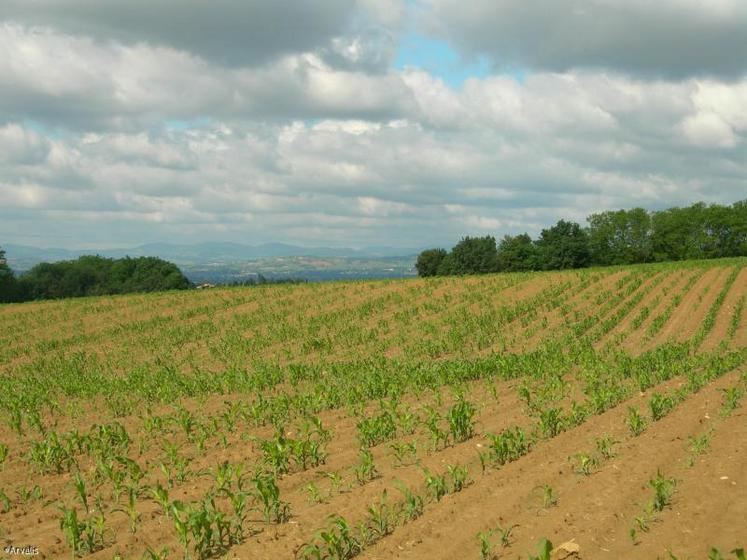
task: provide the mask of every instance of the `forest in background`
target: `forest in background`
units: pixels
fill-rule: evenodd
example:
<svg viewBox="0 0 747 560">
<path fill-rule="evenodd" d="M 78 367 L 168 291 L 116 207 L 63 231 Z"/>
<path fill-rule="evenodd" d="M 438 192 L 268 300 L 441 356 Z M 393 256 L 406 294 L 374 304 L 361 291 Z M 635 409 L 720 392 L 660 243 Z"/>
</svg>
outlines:
<svg viewBox="0 0 747 560">
<path fill-rule="evenodd" d="M 45 299 L 158 291 L 190 288 L 191 284 L 176 265 L 155 257 L 147 257 L 114 259 L 97 256 L 83 256 L 78 259 L 53 263 L 40 263 L 23 275 L 16 277 L 5 260 L 5 253 L 0 247 L 0 303 L 17 302 Z"/>
<path fill-rule="evenodd" d="M 743 256 L 747 256 L 747 199 L 728 206 L 697 203 L 687 207 L 678 207 L 652 212 L 639 208 L 603 212 L 590 215 L 587 219 L 588 227 L 562 219 L 553 226 L 543 230 L 538 238 L 533 240 L 528 234 L 506 235 L 498 243 L 493 236 L 465 237 L 449 251 L 442 248 L 428 249 L 418 255 L 416 267 L 419 276 L 454 275 L 537 270 L 554 270 L 600 266 Z"/>
</svg>

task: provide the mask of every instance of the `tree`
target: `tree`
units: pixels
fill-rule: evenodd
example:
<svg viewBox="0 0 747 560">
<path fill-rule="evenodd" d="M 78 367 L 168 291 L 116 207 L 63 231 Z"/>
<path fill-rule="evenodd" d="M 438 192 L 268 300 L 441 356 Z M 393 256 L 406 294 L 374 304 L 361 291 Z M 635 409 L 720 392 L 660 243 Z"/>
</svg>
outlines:
<svg viewBox="0 0 747 560">
<path fill-rule="evenodd" d="M 472 274 L 494 272 L 498 270 L 497 250 L 495 238 L 491 236 L 483 237 L 465 237 L 454 247 L 449 255 L 451 259 L 450 264 L 454 274 Z"/>
<path fill-rule="evenodd" d="M 499 270 L 508 272 L 533 270 L 537 265 L 537 248 L 528 234 L 524 233 L 519 235 L 514 236 L 506 235 L 500 242 L 497 249 L 498 255 L 498 266 Z"/>
<path fill-rule="evenodd" d="M 652 219 L 652 247 L 654 258 L 658 261 L 692 259 L 705 258 L 708 239 L 705 226 L 707 209 L 704 203 L 698 203 L 689 207 L 681 208 L 672 208 L 654 213 Z"/>
<path fill-rule="evenodd" d="M 536 243 L 538 254 L 539 268 L 546 270 L 579 268 L 590 265 L 590 259 L 588 235 L 577 223 L 569 222 L 561 219 L 556 225 L 548 229 L 543 229 L 539 238 Z"/>
<path fill-rule="evenodd" d="M 731 219 L 733 224 L 732 235 L 733 233 L 732 247 L 733 245 L 731 256 L 747 256 L 747 199 L 737 202 L 732 205 Z"/>
<path fill-rule="evenodd" d="M 437 275 L 442 276 L 460 274 L 457 270 L 453 256 L 451 252 L 448 252 L 442 260 L 438 267 L 437 271 Z"/>
<path fill-rule="evenodd" d="M 702 248 L 705 258 L 715 258 L 745 255 L 747 240 L 747 201 L 740 201 L 731 206 L 712 205 L 705 209 L 703 222 L 705 237 L 705 243 Z"/>
<path fill-rule="evenodd" d="M 184 276 L 176 265 L 155 257 L 126 258 L 117 260 L 95 256 L 83 256 L 76 260 L 53 263 L 40 263 L 22 276 L 19 283 L 26 299 L 47 299 L 56 298 L 157 291 L 188 288 L 191 284 Z"/>
<path fill-rule="evenodd" d="M 434 276 L 438 274 L 439 267 L 444 259 L 447 255 L 447 250 L 440 248 L 423 250 L 419 255 L 415 266 L 419 276 L 424 277 Z"/>
<path fill-rule="evenodd" d="M 5 252 L 0 246 L 0 303 L 4 303 L 17 301 L 18 297 L 18 287 L 16 279 L 5 258 Z"/>
<path fill-rule="evenodd" d="M 646 210 L 639 208 L 628 210 L 609 211 L 591 215 L 587 219 L 590 225 L 589 230 L 589 245 L 591 260 L 594 264 L 610 265 L 627 264 L 648 262 L 652 259 L 651 236 L 651 218 Z"/>
</svg>

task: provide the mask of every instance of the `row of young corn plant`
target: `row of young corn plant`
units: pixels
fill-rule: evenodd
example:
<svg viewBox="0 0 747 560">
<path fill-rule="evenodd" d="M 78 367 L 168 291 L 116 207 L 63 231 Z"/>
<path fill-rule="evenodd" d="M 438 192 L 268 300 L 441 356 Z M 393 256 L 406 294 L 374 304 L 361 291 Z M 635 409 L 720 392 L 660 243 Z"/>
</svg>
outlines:
<svg viewBox="0 0 747 560">
<path fill-rule="evenodd" d="M 459 492 L 471 483 L 467 469 L 458 465 L 449 465 L 444 473 L 436 474 L 426 469 L 423 471 L 424 481 L 422 490 L 414 490 L 396 481 L 395 486 L 404 498 L 400 501 L 390 505 L 387 490 L 383 492 L 381 498 L 367 508 L 366 517 L 355 526 L 338 514 L 331 516 L 326 527 L 316 532 L 310 541 L 302 545 L 297 551 L 296 557 L 305 560 L 325 559 L 334 560 L 349 560 L 357 556 L 364 550 L 389 535 L 397 528 L 415 520 L 424 514 L 426 508 L 429 504 L 438 502 L 447 495 Z"/>
<path fill-rule="evenodd" d="M 706 269 L 700 269 L 697 273 L 690 277 L 684 286 L 672 299 L 665 309 L 659 314 L 653 318 L 648 327 L 645 334 L 645 340 L 650 341 L 655 337 L 668 321 L 674 312 L 679 306 L 683 299 L 706 272 Z"/>
<path fill-rule="evenodd" d="M 734 284 L 737 277 L 742 270 L 742 266 L 737 266 L 732 269 L 724 285 L 705 315 L 703 322 L 693 338 L 692 343 L 694 349 L 698 348 L 706 337 L 711 331 L 715 325 L 718 314 L 722 307 L 727 295 Z"/>
<path fill-rule="evenodd" d="M 132 403 L 140 401 L 140 395 L 152 390 L 148 403 L 172 402 L 186 395 L 199 397 L 240 390 L 257 395 L 243 407 L 248 423 L 284 427 L 294 418 L 332 408 L 357 406 L 375 399 L 395 399 L 408 393 L 417 394 L 480 379 L 502 379 L 531 378 L 536 383 L 527 385 L 533 393 L 532 402 L 537 404 L 535 411 L 540 415 L 541 403 L 551 403 L 567 394 L 567 374 L 573 373 L 580 362 L 585 368 L 590 361 L 598 361 L 594 374 L 612 364 L 617 371 L 624 362 L 621 357 L 596 353 L 582 341 L 572 345 L 546 345 L 537 351 L 520 355 L 491 356 L 483 360 L 456 359 L 434 364 L 424 364 L 408 360 L 397 361 L 394 365 L 387 360 L 362 361 L 357 364 L 320 364 L 316 366 L 299 365 L 294 368 L 269 367 L 261 371 L 233 371 L 220 376 L 220 381 L 197 379 L 194 374 L 186 374 L 165 362 L 156 365 L 156 369 L 164 369 L 162 388 L 148 378 L 151 371 L 148 367 L 131 378 L 110 383 L 108 388 L 115 388 L 107 398 L 117 399 L 116 395 L 127 394 Z M 81 454 L 94 457 L 97 452 L 73 447 L 66 450 L 63 437 L 50 422 L 45 422 L 39 408 L 30 403 L 29 408 L 17 407 L 18 424 L 29 438 L 36 432 L 44 437 L 39 442 L 39 465 L 43 465 L 49 449 L 50 465 L 55 465 L 55 454 L 61 457 L 62 471 L 75 470 Z M 83 399 L 97 398 L 102 393 L 86 385 L 93 380 L 104 379 L 111 371 L 96 371 L 85 356 L 63 356 L 54 364 L 73 364 L 69 371 L 62 373 L 70 378 L 58 381 Z M 463 413 L 425 415 L 420 423 L 434 435 L 435 447 L 448 445 L 470 435 L 472 422 L 462 422 Z M 207 429 L 208 437 L 218 437 L 210 422 L 177 409 L 167 424 L 199 449 Z M 538 436 L 550 437 L 574 422 L 585 413 L 578 405 L 571 413 L 552 406 L 538 418 Z M 603 381 L 589 387 L 597 410 L 615 401 L 614 376 L 599 377 Z M 100 467 L 101 476 L 111 478 L 113 487 L 123 467 L 107 450 Z M 59 414 L 66 403 L 52 395 L 47 403 L 51 414 Z M 655 369 L 651 379 L 665 378 L 666 370 Z M 179 478 L 179 459 L 171 465 L 175 479 Z M 87 374 L 83 382 L 72 379 L 79 370 Z M 280 382 L 294 378 L 295 385 L 279 387 Z M 636 373 L 635 382 L 651 383 Z M 299 457 L 311 456 L 300 447 Z M 646 360 L 631 365 L 636 371 Z M 439 433 L 449 434 L 448 439 L 439 439 Z"/>
<path fill-rule="evenodd" d="M 118 383 L 111 387 L 112 383 L 107 383 L 105 378 L 114 377 L 106 371 L 107 367 L 91 355 L 63 356 L 58 360 L 34 363 L 29 369 L 48 371 L 52 369 L 63 372 L 70 371 L 70 377 L 75 377 L 75 383 L 64 374 L 57 384 L 56 393 L 77 394 L 84 398 L 90 398 L 91 387 L 101 387 L 100 393 L 130 393 L 125 388 L 136 387 L 138 400 L 143 397 L 152 402 L 171 402 L 178 397 L 188 397 L 214 393 L 251 390 L 256 383 L 263 377 L 239 370 L 229 370 L 220 374 L 208 376 L 201 373 L 191 375 L 176 371 L 173 366 L 163 363 L 147 368 L 137 369 L 123 378 L 117 377 Z M 134 401 L 119 407 L 129 413 L 134 407 Z M 121 403 L 124 399 L 110 399 L 114 402 Z M 206 382 L 201 379 L 210 377 L 212 382 Z"/>
</svg>

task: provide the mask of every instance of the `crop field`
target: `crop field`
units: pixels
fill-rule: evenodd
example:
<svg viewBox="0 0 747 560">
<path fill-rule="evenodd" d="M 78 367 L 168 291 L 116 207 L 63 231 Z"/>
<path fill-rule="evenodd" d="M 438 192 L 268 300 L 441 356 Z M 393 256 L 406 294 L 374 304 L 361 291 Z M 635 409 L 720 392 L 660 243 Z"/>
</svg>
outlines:
<svg viewBox="0 0 747 560">
<path fill-rule="evenodd" d="M 0 540 L 5 547 L 36 547 L 41 558 L 412 559 L 631 559 L 739 558 L 747 538 L 747 258 L 557 272 L 250 287 L 0 305 Z"/>
</svg>

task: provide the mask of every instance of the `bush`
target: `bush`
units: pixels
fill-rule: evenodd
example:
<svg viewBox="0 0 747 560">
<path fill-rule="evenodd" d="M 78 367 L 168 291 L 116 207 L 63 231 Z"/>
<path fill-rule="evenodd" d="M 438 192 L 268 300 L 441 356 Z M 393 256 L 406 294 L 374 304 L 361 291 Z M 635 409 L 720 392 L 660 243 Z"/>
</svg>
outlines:
<svg viewBox="0 0 747 560">
<path fill-rule="evenodd" d="M 434 276 L 438 274 L 438 270 L 447 254 L 446 250 L 441 248 L 424 250 L 419 255 L 415 266 L 419 276 L 424 277 Z"/>
<path fill-rule="evenodd" d="M 98 256 L 83 256 L 76 260 L 38 264 L 17 280 L 2 259 L 0 266 L 0 301 L 23 301 L 30 300 L 157 291 L 189 288 L 191 284 L 175 264 L 153 257 L 111 259 Z"/>
</svg>

